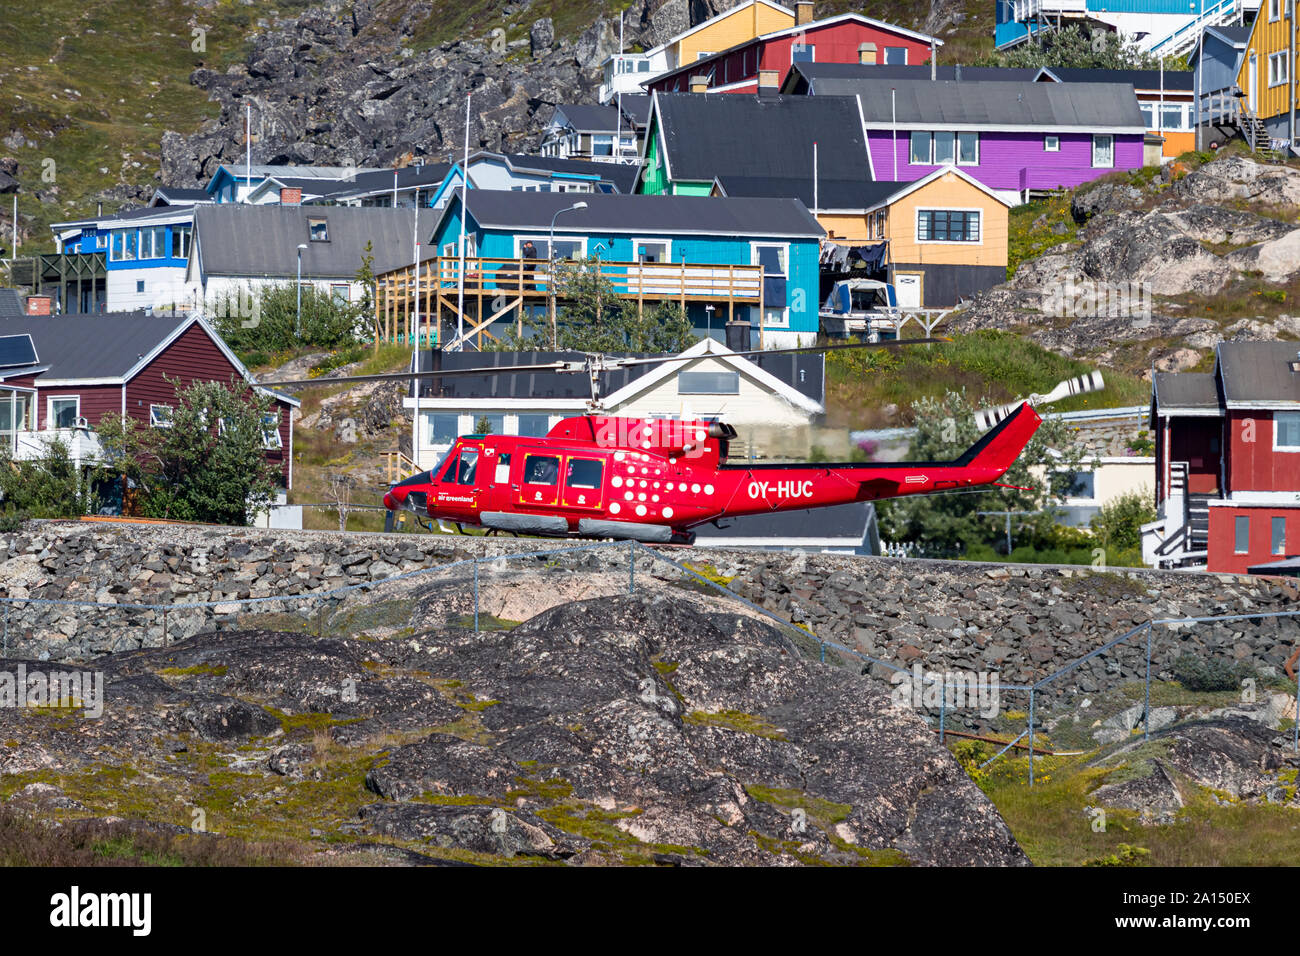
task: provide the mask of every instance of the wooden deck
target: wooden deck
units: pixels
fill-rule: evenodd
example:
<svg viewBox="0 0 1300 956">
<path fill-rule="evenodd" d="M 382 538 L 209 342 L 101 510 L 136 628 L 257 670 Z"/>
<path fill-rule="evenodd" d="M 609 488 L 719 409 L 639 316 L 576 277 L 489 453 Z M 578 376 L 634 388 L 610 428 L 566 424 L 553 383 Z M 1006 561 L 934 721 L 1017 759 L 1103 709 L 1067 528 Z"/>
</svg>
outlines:
<svg viewBox="0 0 1300 956">
<path fill-rule="evenodd" d="M 557 303 L 564 303 L 565 274 L 574 270 L 596 272 L 609 282 L 617 299 L 636 302 L 638 311 L 665 301 L 678 302 L 683 309 L 692 301 L 726 307 L 728 320 L 734 317 L 735 305 L 763 305 L 762 266 L 624 262 L 562 263 L 552 275 L 550 263 L 544 260 L 466 257 L 463 290 L 463 311 L 458 311 L 461 290 L 459 257 L 434 257 L 421 263 L 418 280 L 413 266 L 376 276 L 375 336 L 385 341 L 407 341 L 416 315 L 416 294 L 418 289 L 419 340 L 432 344 L 439 341 L 439 331 L 446 322 L 453 326 L 464 323 L 461 341 L 490 334 L 489 326 L 513 312 L 521 326 L 523 306 L 546 305 L 553 320 Z M 448 340 L 443 346 L 459 344 Z"/>
</svg>

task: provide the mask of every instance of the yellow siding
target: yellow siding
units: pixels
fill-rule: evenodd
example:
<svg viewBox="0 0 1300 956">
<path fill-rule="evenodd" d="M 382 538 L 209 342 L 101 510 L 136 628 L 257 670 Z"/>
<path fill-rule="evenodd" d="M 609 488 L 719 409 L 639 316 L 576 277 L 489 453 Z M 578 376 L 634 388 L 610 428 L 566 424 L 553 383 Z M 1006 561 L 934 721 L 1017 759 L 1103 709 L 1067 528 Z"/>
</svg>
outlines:
<svg viewBox="0 0 1300 956">
<path fill-rule="evenodd" d="M 756 2 L 738 8 L 706 27 L 680 41 L 677 46 L 678 64 L 685 65 L 696 61 L 699 53 L 716 53 L 764 34 L 795 26 L 795 18 L 791 15 L 774 9 L 763 3 Z"/>
<path fill-rule="evenodd" d="M 870 240 L 867 223 L 864 215 L 834 215 L 819 213 L 816 218 L 821 226 L 827 231 L 828 239 L 841 243 L 848 242 L 866 242 Z"/>
<path fill-rule="evenodd" d="M 1274 53 L 1284 53 L 1289 51 L 1287 0 L 1281 0 L 1281 16 L 1277 21 L 1269 22 L 1269 0 L 1262 0 L 1249 43 L 1242 60 L 1242 65 L 1238 77 L 1238 87 L 1247 93 L 1243 106 L 1249 103 L 1249 66 L 1251 53 L 1255 53 L 1258 70 L 1256 112 L 1260 118 L 1268 118 L 1280 115 L 1289 111 L 1289 84 L 1285 82 L 1273 87 L 1269 86 L 1268 56 Z"/>
<path fill-rule="evenodd" d="M 953 173 L 948 173 L 904 197 L 890 206 L 886 230 L 890 243 L 889 258 L 897 263 L 993 266 L 1005 266 L 1007 262 L 1008 211 L 1006 206 Z M 981 239 L 979 243 L 917 243 L 916 238 L 917 211 L 921 208 L 944 209 L 981 209 Z"/>
</svg>

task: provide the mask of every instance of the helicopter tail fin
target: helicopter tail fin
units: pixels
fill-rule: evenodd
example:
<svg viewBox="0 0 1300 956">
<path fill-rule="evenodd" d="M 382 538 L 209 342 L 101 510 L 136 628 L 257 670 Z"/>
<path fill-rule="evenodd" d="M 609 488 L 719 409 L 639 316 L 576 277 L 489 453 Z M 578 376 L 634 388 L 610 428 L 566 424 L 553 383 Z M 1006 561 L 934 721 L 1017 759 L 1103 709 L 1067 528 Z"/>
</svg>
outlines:
<svg viewBox="0 0 1300 956">
<path fill-rule="evenodd" d="M 1028 403 L 1022 403 L 1019 407 L 987 432 L 960 457 L 954 461 L 954 465 L 965 467 L 985 467 L 1004 472 L 1014 463 L 1043 420 Z"/>
</svg>

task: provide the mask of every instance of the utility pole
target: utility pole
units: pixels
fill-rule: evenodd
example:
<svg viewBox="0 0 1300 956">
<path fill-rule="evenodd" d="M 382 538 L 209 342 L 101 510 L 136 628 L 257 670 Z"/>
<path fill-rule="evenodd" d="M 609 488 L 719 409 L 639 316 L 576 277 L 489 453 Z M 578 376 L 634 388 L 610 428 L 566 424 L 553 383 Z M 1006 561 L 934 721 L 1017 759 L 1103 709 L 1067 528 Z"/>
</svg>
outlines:
<svg viewBox="0 0 1300 956">
<path fill-rule="evenodd" d="M 1012 538 L 1011 520 L 1013 516 L 1024 516 L 1036 514 L 1039 512 L 1027 511 L 981 511 L 976 514 L 982 516 L 992 516 L 996 517 L 1000 516 L 1005 518 L 1005 530 L 1007 546 L 1007 555 L 1010 556 L 1013 547 Z"/>
</svg>

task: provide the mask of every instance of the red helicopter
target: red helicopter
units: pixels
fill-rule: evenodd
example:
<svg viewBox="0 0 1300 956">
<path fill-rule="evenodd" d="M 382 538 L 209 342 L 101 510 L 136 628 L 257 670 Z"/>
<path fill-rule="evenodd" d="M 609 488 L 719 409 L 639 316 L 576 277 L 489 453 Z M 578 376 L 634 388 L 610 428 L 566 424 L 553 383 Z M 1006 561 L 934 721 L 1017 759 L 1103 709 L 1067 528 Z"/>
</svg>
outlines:
<svg viewBox="0 0 1300 956">
<path fill-rule="evenodd" d="M 734 428 L 719 421 L 640 419 L 600 416 L 600 373 L 611 368 L 685 360 L 679 356 L 655 358 L 616 358 L 590 354 L 581 361 L 331 379 L 328 384 L 457 375 L 510 374 L 542 370 L 588 374 L 592 386 L 591 413 L 562 420 L 544 437 L 469 435 L 458 438 L 438 465 L 394 485 L 383 497 L 389 511 L 409 510 L 424 518 L 518 534 L 630 539 L 648 542 L 688 544 L 694 541 L 693 527 L 728 518 L 995 484 L 1015 461 L 1042 421 L 1028 402 L 999 411 L 1001 419 L 961 456 L 951 461 L 865 463 L 727 464 L 728 443 L 738 435 Z M 771 350 L 766 354 L 930 344 L 942 338 Z M 308 382 L 274 382 L 267 385 L 327 384 L 319 379 Z"/>
</svg>

